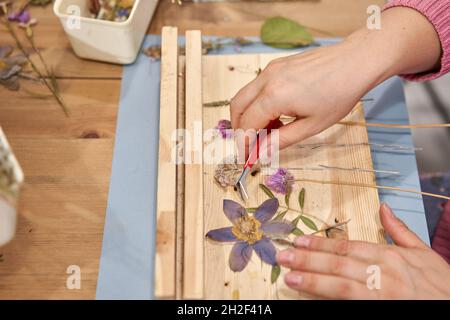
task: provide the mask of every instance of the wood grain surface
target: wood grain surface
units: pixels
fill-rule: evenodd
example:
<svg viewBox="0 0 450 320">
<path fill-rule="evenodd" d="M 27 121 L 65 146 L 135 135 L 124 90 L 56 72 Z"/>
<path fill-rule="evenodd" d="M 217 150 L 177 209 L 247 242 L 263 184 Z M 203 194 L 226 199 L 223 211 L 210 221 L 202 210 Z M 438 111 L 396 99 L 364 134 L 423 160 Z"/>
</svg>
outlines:
<svg viewBox="0 0 450 320">
<path fill-rule="evenodd" d="M 204 267 L 203 256 L 204 231 L 203 226 L 203 147 L 202 134 L 203 130 L 202 123 L 203 114 L 202 95 L 202 44 L 200 31 L 194 30 L 186 32 L 185 101 L 185 114 L 186 134 L 190 136 L 190 139 L 185 138 L 185 173 L 184 177 L 185 181 L 185 188 L 184 197 L 185 201 L 184 210 L 184 257 L 183 270 L 184 274 L 183 281 L 183 298 L 188 299 L 199 299 L 203 297 L 203 271 Z"/>
<path fill-rule="evenodd" d="M 306 189 L 304 214 L 313 220 L 319 229 L 335 224 L 335 219 L 342 221 L 350 220 L 347 227 L 348 238 L 352 240 L 362 240 L 377 243 L 384 243 L 385 239 L 378 213 L 380 203 L 377 191 L 372 189 L 335 186 L 301 182 L 302 178 L 323 181 L 342 181 L 375 185 L 375 177 L 373 172 L 352 172 L 340 170 L 321 170 L 322 165 L 333 167 L 373 169 L 366 128 L 336 125 L 322 133 L 280 152 L 279 167 L 290 168 L 296 179 L 300 180 L 289 201 L 289 206 L 292 210 L 285 217 L 291 221 L 296 218 L 301 210 L 297 198 L 302 187 Z M 273 285 L 270 280 L 271 266 L 263 264 L 255 253 L 246 268 L 242 273 L 233 273 L 227 264 L 232 245 L 205 241 L 205 299 L 232 299 L 237 296 L 241 299 L 294 299 L 301 298 L 298 293 L 289 289 L 282 280 Z M 278 54 L 263 54 L 259 55 L 204 56 L 203 61 L 203 102 L 227 100 L 234 96 L 241 87 L 256 77 L 256 69 L 263 68 L 273 59 L 281 56 Z M 205 232 L 230 225 L 222 210 L 223 199 L 235 200 L 248 208 L 255 208 L 267 199 L 267 195 L 259 188 L 259 184 L 264 183 L 265 175 L 264 170 L 255 177 L 249 176 L 247 180 L 247 186 L 250 199 L 245 205 L 232 187 L 225 190 L 214 181 L 214 172 L 216 165 L 204 161 L 204 226 Z M 219 119 L 229 119 L 229 108 L 204 108 L 203 125 L 205 131 L 216 126 Z M 222 142 L 219 136 L 210 141 L 205 141 L 206 145 L 216 142 L 214 150 L 225 158 L 235 154 L 234 148 L 225 145 L 234 144 L 233 140 Z M 353 121 L 365 121 L 362 105 L 360 103 L 346 119 Z M 332 147 L 314 148 L 308 145 L 319 143 L 350 145 L 344 148 Z M 300 222 L 298 226 L 306 235 L 315 231 Z M 283 195 L 278 195 L 280 205 L 287 206 Z M 232 151 L 228 155 L 225 150 Z"/>
<path fill-rule="evenodd" d="M 155 274 L 158 275 L 155 279 L 155 295 L 162 298 L 175 296 L 175 286 L 176 268 L 175 253 L 177 194 L 177 180 L 176 164 L 172 159 L 172 136 L 177 128 L 178 84 L 178 33 L 176 28 L 170 27 L 166 27 L 162 29 L 161 62 L 161 81 L 159 134 L 157 211 L 157 248 L 155 266 Z"/>
<path fill-rule="evenodd" d="M 30 12 L 40 21 L 34 30 L 37 45 L 48 62 L 53 66 L 60 81 L 61 91 L 73 115 L 67 119 L 53 99 L 36 99 L 23 92 L 11 92 L 0 86 L 0 122 L 25 172 L 26 180 L 19 206 L 18 235 L 12 243 L 0 249 L 0 299 L 91 299 L 95 297 L 96 284 L 113 150 L 122 67 L 104 63 L 82 60 L 75 56 L 58 20 L 53 14 L 51 5 L 44 8 L 32 7 Z M 297 20 L 312 28 L 316 36 L 345 36 L 365 23 L 367 6 L 371 4 L 384 4 L 379 0 L 322 0 L 318 2 L 258 3 L 185 3 L 181 7 L 174 5 L 168 0 L 161 0 L 148 33 L 160 34 L 163 25 L 177 26 L 181 35 L 188 29 L 200 29 L 204 34 L 226 36 L 257 35 L 264 20 L 272 15 L 283 15 Z M 80 265 L 82 273 L 82 290 L 66 290 L 67 268 L 71 264 Z M 13 43 L 4 27 L 0 25 L 0 44 Z M 39 86 L 23 81 L 25 87 L 41 92 L 47 92 Z"/>
</svg>

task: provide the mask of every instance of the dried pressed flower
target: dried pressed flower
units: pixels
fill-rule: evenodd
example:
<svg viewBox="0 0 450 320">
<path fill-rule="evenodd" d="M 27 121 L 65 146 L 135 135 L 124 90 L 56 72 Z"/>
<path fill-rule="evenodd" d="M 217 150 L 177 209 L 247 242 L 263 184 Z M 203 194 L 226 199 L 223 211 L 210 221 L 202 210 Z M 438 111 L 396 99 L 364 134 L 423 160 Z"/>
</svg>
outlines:
<svg viewBox="0 0 450 320">
<path fill-rule="evenodd" d="M 5 46 L 0 46 L 0 83 L 10 90 L 17 90 L 20 88 L 19 81 L 19 75 L 23 68 L 27 62 L 27 58 L 22 54 L 12 56 L 13 50 L 12 46 L 7 45 Z"/>
<path fill-rule="evenodd" d="M 231 186 L 234 186 L 239 176 L 243 169 L 237 164 L 236 158 L 233 159 L 226 159 L 220 164 L 216 167 L 215 171 L 214 178 L 219 185 L 224 188 Z"/>
<path fill-rule="evenodd" d="M 28 23 L 31 19 L 31 17 L 30 13 L 26 10 L 21 10 L 23 11 L 13 12 L 8 15 L 8 19 L 13 22 L 23 23 L 24 24 Z"/>
<path fill-rule="evenodd" d="M 231 124 L 231 121 L 222 119 L 224 120 L 220 120 L 215 128 L 223 139 L 229 139 L 233 137 L 233 132 Z"/>
<path fill-rule="evenodd" d="M 295 184 L 295 178 L 288 170 L 283 168 L 279 168 L 275 173 L 271 175 L 266 177 L 265 184 L 269 189 L 277 193 L 285 195 L 290 194 Z"/>
<path fill-rule="evenodd" d="M 232 222 L 233 226 L 212 230 L 206 234 L 206 238 L 220 242 L 234 242 L 229 259 L 229 265 L 231 270 L 235 272 L 240 272 L 244 270 L 252 256 L 252 252 L 255 251 L 262 261 L 272 266 L 276 266 L 276 249 L 271 240 L 270 237 L 280 238 L 287 237 L 294 228 L 292 224 L 285 221 L 271 220 L 277 211 L 279 206 L 277 198 L 267 200 L 259 206 L 253 215 L 249 215 L 244 207 L 238 203 L 231 200 L 224 200 L 223 205 L 223 210 L 227 218 Z"/>
<path fill-rule="evenodd" d="M 143 53 L 147 56 L 156 60 L 159 60 L 161 57 L 161 47 L 159 46 L 150 46 L 144 49 L 143 48 Z"/>
</svg>

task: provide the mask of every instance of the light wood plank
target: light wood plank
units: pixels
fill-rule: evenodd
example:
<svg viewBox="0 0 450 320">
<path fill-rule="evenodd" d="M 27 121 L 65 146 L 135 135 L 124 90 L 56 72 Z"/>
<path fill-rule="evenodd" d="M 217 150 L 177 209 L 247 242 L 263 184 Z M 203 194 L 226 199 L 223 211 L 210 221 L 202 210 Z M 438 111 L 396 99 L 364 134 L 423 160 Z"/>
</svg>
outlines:
<svg viewBox="0 0 450 320">
<path fill-rule="evenodd" d="M 162 38 L 161 79 L 159 139 L 158 170 L 157 213 L 157 246 L 155 266 L 155 295 L 159 298 L 175 298 L 175 283 L 176 269 L 175 254 L 176 216 L 177 198 L 176 165 L 172 159 L 172 154 L 173 144 L 171 140 L 174 133 L 177 128 L 178 78 L 178 36 L 177 29 L 172 27 L 164 27 L 162 33 Z"/>
<path fill-rule="evenodd" d="M 203 298 L 203 271 L 204 267 L 203 252 L 203 243 L 204 239 L 203 224 L 203 164 L 202 121 L 203 114 L 202 99 L 202 62 L 201 35 L 200 31 L 188 31 L 186 34 L 186 73 L 185 77 L 186 95 L 185 105 L 186 111 L 186 129 L 191 139 L 185 145 L 186 164 L 185 167 L 185 207 L 184 230 L 184 274 L 183 297 L 190 299 L 199 299 Z"/>
<path fill-rule="evenodd" d="M 297 190 L 291 196 L 290 207 L 295 210 L 301 210 L 297 201 L 300 188 L 306 188 L 305 214 L 318 218 L 314 220 L 319 228 L 323 226 L 322 221 L 333 225 L 335 217 L 340 221 L 351 219 L 348 228 L 348 239 L 384 243 L 384 236 L 378 217 L 379 202 L 377 190 L 297 182 Z M 271 267 L 262 263 L 255 253 L 249 264 L 243 272 L 234 274 L 229 270 L 228 261 L 231 246 L 205 241 L 205 299 L 232 299 L 238 291 L 240 299 L 299 299 L 304 297 L 286 287 L 282 279 L 275 286 L 270 283 Z M 229 99 L 243 86 L 254 78 L 258 68 L 264 68 L 269 61 L 283 55 L 265 54 L 263 55 L 219 56 L 204 56 L 203 61 L 203 98 L 205 102 Z M 302 149 L 295 145 L 280 153 L 280 166 L 286 168 L 316 168 L 322 165 L 345 167 L 373 168 L 369 147 Z M 205 231 L 231 225 L 222 212 L 222 203 L 224 199 L 230 199 L 242 203 L 236 192 L 231 188 L 224 191 L 213 180 L 215 165 L 205 164 L 204 199 Z M 360 127 L 354 131 L 352 127 L 334 126 L 326 131 L 301 143 L 306 144 L 327 142 L 351 144 L 368 141 L 366 128 Z M 301 171 L 291 170 L 297 179 L 336 180 L 374 184 L 374 174 L 367 172 L 350 173 L 345 171 Z M 245 207 L 256 207 L 268 198 L 257 186 L 266 178 L 261 174 L 255 177 L 250 176 L 247 180 L 248 191 L 251 196 Z M 229 119 L 229 108 L 205 108 L 203 117 L 204 131 L 216 126 L 219 119 Z M 346 119 L 364 122 L 363 106 L 359 105 Z M 299 227 L 306 233 L 314 232 L 300 222 Z M 291 221 L 299 214 L 291 211 L 286 217 Z M 279 195 L 280 205 L 285 205 L 284 196 Z M 236 68 L 230 69 L 230 65 Z"/>
</svg>

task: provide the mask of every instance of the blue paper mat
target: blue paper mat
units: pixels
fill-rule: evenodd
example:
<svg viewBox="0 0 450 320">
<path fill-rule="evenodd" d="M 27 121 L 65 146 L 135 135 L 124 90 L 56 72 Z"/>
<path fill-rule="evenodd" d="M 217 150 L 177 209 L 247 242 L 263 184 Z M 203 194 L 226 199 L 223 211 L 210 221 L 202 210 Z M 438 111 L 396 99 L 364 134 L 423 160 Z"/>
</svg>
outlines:
<svg viewBox="0 0 450 320">
<path fill-rule="evenodd" d="M 153 299 L 154 271 L 157 168 L 159 133 L 159 105 L 160 63 L 141 54 L 135 64 L 124 67 L 111 178 L 97 288 L 97 299 Z M 365 98 L 372 100 L 365 103 L 367 121 L 372 122 L 397 123 L 409 124 L 401 79 L 392 78 L 371 91 Z M 377 177 L 377 184 L 388 185 L 412 189 L 420 189 L 420 185 L 414 152 L 397 152 L 381 151 L 374 148 L 372 154 L 375 170 L 400 170 L 402 175 L 393 177 Z M 428 244 L 429 240 L 423 205 L 421 196 L 395 192 L 379 191 L 380 200 L 389 204 L 400 218 Z M 413 147 L 410 130 L 369 128 L 369 139 L 371 143 L 394 144 Z M 283 51 L 258 44 L 241 47 L 241 53 L 258 53 Z M 160 36 L 151 35 L 146 38 L 144 46 L 160 45 Z M 238 52 L 232 47 L 226 47 L 217 54 L 230 54 Z M 317 40 L 322 45 L 337 43 L 337 39 Z M 184 38 L 180 38 L 180 44 L 184 42 Z"/>
</svg>

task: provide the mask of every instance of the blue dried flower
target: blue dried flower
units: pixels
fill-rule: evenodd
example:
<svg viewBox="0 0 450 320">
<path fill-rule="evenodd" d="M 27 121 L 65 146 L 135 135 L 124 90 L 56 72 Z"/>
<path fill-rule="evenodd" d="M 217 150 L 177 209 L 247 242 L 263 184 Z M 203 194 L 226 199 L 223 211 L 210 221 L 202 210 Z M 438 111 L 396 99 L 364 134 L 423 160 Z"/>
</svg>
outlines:
<svg viewBox="0 0 450 320">
<path fill-rule="evenodd" d="M 212 230 L 207 233 L 206 237 L 215 241 L 222 242 L 234 242 L 229 259 L 229 265 L 231 270 L 235 272 L 240 272 L 244 270 L 251 258 L 253 251 L 255 251 L 262 261 L 272 266 L 276 265 L 276 249 L 269 237 L 275 237 L 280 238 L 288 236 L 295 227 L 289 222 L 271 220 L 277 211 L 279 206 L 278 200 L 275 198 L 268 200 L 261 204 L 253 215 L 249 215 L 245 209 L 238 203 L 231 200 L 224 200 L 223 207 L 224 212 L 228 219 L 233 223 L 233 227 L 228 227 Z"/>
</svg>

